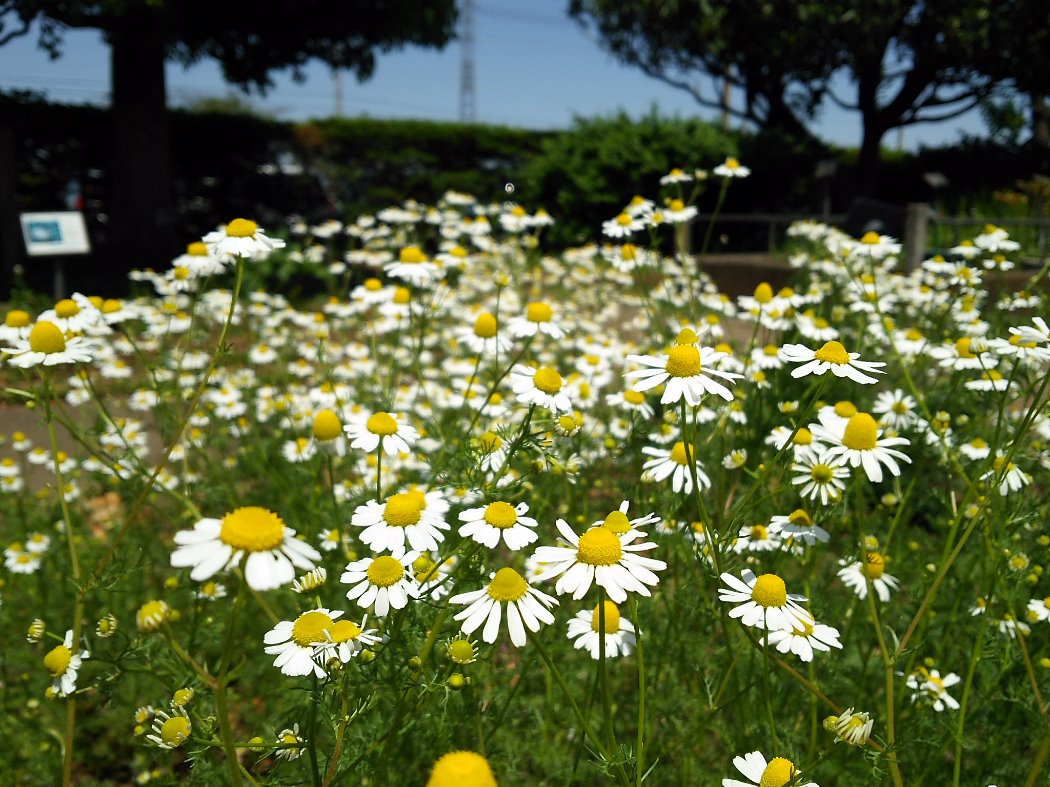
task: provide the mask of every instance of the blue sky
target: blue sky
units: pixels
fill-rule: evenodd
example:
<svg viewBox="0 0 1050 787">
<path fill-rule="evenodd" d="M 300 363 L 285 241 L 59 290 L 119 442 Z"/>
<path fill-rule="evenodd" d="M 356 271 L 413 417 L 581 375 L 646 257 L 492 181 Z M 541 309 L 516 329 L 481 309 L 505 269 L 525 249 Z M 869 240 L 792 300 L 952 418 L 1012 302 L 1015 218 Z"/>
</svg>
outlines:
<svg viewBox="0 0 1050 787">
<path fill-rule="evenodd" d="M 483 122 L 544 129 L 568 127 L 575 115 L 589 116 L 623 111 L 637 117 L 655 106 L 661 114 L 714 118 L 714 113 L 701 107 L 687 94 L 617 63 L 594 38 L 565 14 L 566 0 L 477 0 L 475 22 L 475 74 L 477 119 Z M 458 119 L 461 49 L 455 41 L 442 52 L 412 48 L 380 56 L 373 79 L 360 84 L 347 74 L 342 78 L 343 114 L 390 118 Z M 22 88 L 42 91 L 54 101 L 107 103 L 109 74 L 108 49 L 95 31 L 69 31 L 63 57 L 53 62 L 36 45 L 35 36 L 27 36 L 0 47 L 0 89 Z M 319 64 L 312 64 L 306 82 L 298 85 L 285 75 L 277 74 L 276 87 L 265 96 L 250 98 L 262 110 L 288 120 L 328 116 L 334 113 L 335 91 L 331 71 Z M 168 66 L 169 105 L 177 106 L 202 97 L 223 95 L 229 92 L 214 61 L 205 60 L 187 70 L 177 64 Z M 907 127 L 903 135 L 904 148 L 953 141 L 964 131 L 975 135 L 984 132 L 979 116 L 972 112 L 959 120 Z M 847 146 L 860 144 L 860 124 L 858 115 L 827 108 L 814 128 L 827 141 Z M 898 132 L 891 132 L 882 142 L 889 147 L 899 146 Z"/>
</svg>

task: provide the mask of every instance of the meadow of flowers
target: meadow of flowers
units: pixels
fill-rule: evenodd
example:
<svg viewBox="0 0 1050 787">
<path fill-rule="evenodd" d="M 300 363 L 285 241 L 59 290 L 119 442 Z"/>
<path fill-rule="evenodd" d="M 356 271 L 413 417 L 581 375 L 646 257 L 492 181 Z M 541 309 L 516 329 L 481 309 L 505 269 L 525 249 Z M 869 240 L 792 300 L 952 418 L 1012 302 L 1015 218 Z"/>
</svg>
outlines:
<svg viewBox="0 0 1050 787">
<path fill-rule="evenodd" d="M 133 274 L 140 296 L 122 300 L 76 294 L 40 312 L 13 303 L 0 330 L 4 416 L 21 426 L 0 445 L 0 514 L 6 546 L 0 601 L 3 768 L 6 784 L 619 785 L 1045 785 L 1050 747 L 1046 494 L 1050 337 L 1040 271 L 1021 292 L 1001 286 L 1017 246 L 997 227 L 907 273 L 896 240 L 871 233 L 857 240 L 816 222 L 793 226 L 793 284 L 733 299 L 721 293 L 679 241 L 703 200 L 717 205 L 747 168 L 730 159 L 708 173 L 676 169 L 600 227 L 600 242 L 554 255 L 542 250 L 550 215 L 449 192 L 436 207 L 409 203 L 346 222 L 263 228 L 241 217 L 190 245 L 167 269 Z M 280 273 L 329 294 L 291 300 L 272 284 Z"/>
</svg>

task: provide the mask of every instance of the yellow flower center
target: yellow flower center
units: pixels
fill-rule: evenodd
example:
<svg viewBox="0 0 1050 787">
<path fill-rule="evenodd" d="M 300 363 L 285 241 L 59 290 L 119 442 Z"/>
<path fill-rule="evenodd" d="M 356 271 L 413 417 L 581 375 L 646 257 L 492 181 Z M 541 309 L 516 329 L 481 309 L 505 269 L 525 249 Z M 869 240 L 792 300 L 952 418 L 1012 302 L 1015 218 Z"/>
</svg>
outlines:
<svg viewBox="0 0 1050 787">
<path fill-rule="evenodd" d="M 186 253 L 190 256 L 208 256 L 207 245 L 199 241 L 188 244 Z"/>
<path fill-rule="evenodd" d="M 779 346 L 772 344 L 768 344 L 763 347 L 762 351 L 765 356 L 770 357 L 776 357 L 779 353 Z"/>
<path fill-rule="evenodd" d="M 475 648 L 468 639 L 453 639 L 447 646 L 446 651 L 450 659 L 457 664 L 468 664 L 474 661 L 476 657 Z"/>
<path fill-rule="evenodd" d="M 762 304 L 766 304 L 771 302 L 774 296 L 771 285 L 767 282 L 761 282 L 756 288 L 753 296 L 756 302 Z"/>
<path fill-rule="evenodd" d="M 228 223 L 225 234 L 229 237 L 253 237 L 258 229 L 258 225 L 254 222 L 246 219 L 238 218 Z"/>
<path fill-rule="evenodd" d="M 183 266 L 176 266 L 173 270 L 173 275 L 176 280 L 181 281 L 188 280 L 190 276 L 190 272 L 189 269 Z"/>
<path fill-rule="evenodd" d="M 623 395 L 624 400 L 629 403 L 635 405 L 641 404 L 645 402 L 645 396 L 643 393 L 631 390 L 626 390 Z"/>
<path fill-rule="evenodd" d="M 29 313 L 23 310 L 10 310 L 5 317 L 5 323 L 6 327 L 17 328 L 30 326 L 31 320 Z"/>
<path fill-rule="evenodd" d="M 810 527 L 813 524 L 811 519 L 807 512 L 802 509 L 797 509 L 789 515 L 789 520 L 793 525 Z"/>
<path fill-rule="evenodd" d="M 963 337 L 956 341 L 954 347 L 960 358 L 973 358 L 978 357 L 970 350 L 972 338 L 970 337 Z"/>
<path fill-rule="evenodd" d="M 422 555 L 412 562 L 412 569 L 414 577 L 418 582 L 422 583 L 436 578 L 438 574 L 438 564 L 432 560 L 426 555 Z"/>
<path fill-rule="evenodd" d="M 804 427 L 800 427 L 794 437 L 794 443 L 800 445 L 810 445 L 813 441 L 813 436 L 810 430 Z"/>
<path fill-rule="evenodd" d="M 66 319 L 70 317 L 74 316 L 80 312 L 80 308 L 76 301 L 69 299 L 64 299 L 56 302 L 54 309 L 58 317 Z"/>
<path fill-rule="evenodd" d="M 665 368 L 669 375 L 676 377 L 692 377 L 699 374 L 701 368 L 700 353 L 694 346 L 681 344 L 670 348 Z"/>
<path fill-rule="evenodd" d="M 403 578 L 405 569 L 403 565 L 396 559 L 388 555 L 384 555 L 374 559 L 367 569 L 367 578 L 374 585 L 380 587 L 388 587 L 395 584 Z"/>
<path fill-rule="evenodd" d="M 337 620 L 328 630 L 329 636 L 332 642 L 339 643 L 355 640 L 362 633 L 362 629 L 350 620 Z"/>
<path fill-rule="evenodd" d="M 496 572 L 487 589 L 488 594 L 493 600 L 501 602 L 505 601 L 510 602 L 518 601 L 525 595 L 528 589 L 528 585 L 524 578 L 512 568 L 506 567 Z"/>
<path fill-rule="evenodd" d="M 556 394 L 561 390 L 563 382 L 561 375 L 551 367 L 540 367 L 534 374 L 533 381 L 537 389 L 547 394 Z"/>
<path fill-rule="evenodd" d="M 982 438 L 978 437 L 970 441 L 970 445 L 974 448 L 979 449 L 983 449 L 988 447 L 988 443 Z"/>
<path fill-rule="evenodd" d="M 740 169 L 740 164 L 738 160 L 734 158 L 730 157 L 725 160 L 724 165 L 727 168 L 731 170 Z"/>
<path fill-rule="evenodd" d="M 315 643 L 325 641 L 324 630 L 332 628 L 334 621 L 330 616 L 320 611 L 309 611 L 299 616 L 294 623 L 292 629 L 292 638 L 296 644 L 305 647 Z"/>
<path fill-rule="evenodd" d="M 752 600 L 764 607 L 783 607 L 787 601 L 786 583 L 776 574 L 763 574 L 757 578 L 751 594 Z"/>
<path fill-rule="evenodd" d="M 174 748 L 179 746 L 188 739 L 191 731 L 191 725 L 189 719 L 181 714 L 177 714 L 168 719 L 162 724 L 160 732 L 160 738 L 165 744 Z"/>
<path fill-rule="evenodd" d="M 404 287 L 398 287 L 395 291 L 393 299 L 393 303 L 400 305 L 404 305 L 409 303 L 411 299 L 411 294 L 410 290 Z"/>
<path fill-rule="evenodd" d="M 604 629 L 606 633 L 614 633 L 619 630 L 620 620 L 620 614 L 617 605 L 609 600 L 604 600 L 604 610 L 605 624 Z M 592 621 L 592 631 L 600 633 L 600 613 L 601 607 L 596 606 L 593 612 Z"/>
<path fill-rule="evenodd" d="M 168 618 L 170 609 L 166 602 L 159 600 L 153 600 L 142 605 L 136 613 L 136 623 L 139 630 L 149 633 L 157 631 L 160 627 Z"/>
<path fill-rule="evenodd" d="M 406 527 L 414 525 L 420 521 L 422 509 L 416 496 L 410 493 L 401 493 L 390 496 L 384 507 L 383 517 L 387 524 L 396 527 Z"/>
<path fill-rule="evenodd" d="M 881 242 L 879 234 L 873 231 L 869 231 L 862 236 L 859 242 L 866 245 L 876 245 Z"/>
<path fill-rule="evenodd" d="M 488 339 L 496 336 L 498 327 L 497 319 L 494 315 L 488 312 L 483 312 L 476 320 L 474 326 L 474 334 L 480 338 Z"/>
<path fill-rule="evenodd" d="M 883 556 L 876 552 L 869 552 L 866 557 L 866 561 L 862 563 L 862 571 L 868 579 L 874 580 L 882 577 L 885 567 L 885 560 Z"/>
<path fill-rule="evenodd" d="M 850 359 L 849 354 L 840 342 L 832 340 L 827 342 L 818 350 L 814 353 L 815 359 L 825 362 L 843 365 L 849 363 Z"/>
<path fill-rule="evenodd" d="M 617 223 L 621 226 L 629 226 L 632 222 L 632 217 L 628 213 L 624 212 L 619 214 L 616 218 Z"/>
<path fill-rule="evenodd" d="M 609 529 L 600 526 L 591 528 L 580 536 L 577 554 L 577 558 L 579 562 L 597 566 L 612 565 L 620 561 L 623 551 L 621 542 L 618 536 Z"/>
<path fill-rule="evenodd" d="M 622 534 L 628 532 L 631 528 L 630 522 L 625 513 L 616 510 L 609 513 L 601 525 L 603 527 L 615 534 Z"/>
<path fill-rule="evenodd" d="M 69 648 L 59 644 L 46 654 L 43 660 L 43 664 L 53 677 L 57 677 L 64 674 L 71 663 L 72 653 Z"/>
<path fill-rule="evenodd" d="M 514 526 L 517 522 L 517 513 L 514 507 L 507 503 L 501 501 L 497 501 L 487 505 L 484 515 L 484 521 L 496 528 L 505 529 Z"/>
<path fill-rule="evenodd" d="M 418 246 L 410 245 L 402 249 L 399 254 L 399 262 L 403 264 L 418 264 L 426 261 L 426 256 Z"/>
<path fill-rule="evenodd" d="M 484 756 L 471 751 L 455 751 L 444 755 L 436 761 L 429 779 L 425 787 L 486 787 L 496 787 L 497 783 L 490 766 Z"/>
<path fill-rule="evenodd" d="M 673 446 L 670 453 L 670 459 L 677 464 L 683 466 L 687 465 L 689 461 L 689 456 L 687 452 L 685 443 L 681 441 L 677 441 Z M 690 446 L 689 454 L 695 455 L 695 448 Z"/>
<path fill-rule="evenodd" d="M 862 412 L 858 412 L 848 420 L 842 439 L 843 445 L 852 450 L 874 450 L 877 445 L 877 424 L 871 415 Z"/>
<path fill-rule="evenodd" d="M 250 506 L 238 508 L 228 514 L 221 520 L 220 541 L 236 549 L 251 552 L 269 551 L 281 544 L 284 538 L 285 524 L 279 515 L 261 507 Z"/>
<path fill-rule="evenodd" d="M 497 449 L 502 445 L 503 441 L 498 435 L 490 431 L 486 431 L 479 439 L 479 443 L 482 450 L 487 453 L 491 452 Z"/>
<path fill-rule="evenodd" d="M 389 436 L 397 433 L 398 429 L 398 425 L 396 421 L 390 414 L 381 411 L 370 416 L 366 422 L 366 429 L 370 432 L 379 436 Z"/>
<path fill-rule="evenodd" d="M 637 256 L 637 248 L 634 244 L 626 243 L 621 246 L 620 254 L 622 259 L 627 260 L 635 260 Z"/>
<path fill-rule="evenodd" d="M 814 630 L 814 620 L 812 616 L 807 613 L 804 620 L 792 622 L 792 633 L 796 636 L 808 636 L 812 634 Z"/>
<path fill-rule="evenodd" d="M 668 209 L 672 211 L 680 211 L 684 210 L 685 206 L 683 200 L 675 198 L 677 199 L 672 199 L 668 205 Z"/>
<path fill-rule="evenodd" d="M 45 321 L 35 324 L 29 335 L 29 346 L 31 351 L 47 354 L 59 353 L 66 350 L 66 342 L 62 331 L 53 323 Z"/>
<path fill-rule="evenodd" d="M 757 524 L 750 527 L 750 538 L 753 540 L 764 540 L 768 538 L 768 530 L 764 525 Z"/>
<path fill-rule="evenodd" d="M 845 418 L 850 418 L 858 412 L 856 406 L 852 403 L 848 401 L 839 401 L 834 406 L 834 413 L 840 417 Z"/>
<path fill-rule="evenodd" d="M 365 280 L 364 285 L 365 289 L 371 292 L 375 292 L 382 289 L 382 282 L 377 278 L 371 277 Z"/>
<path fill-rule="evenodd" d="M 342 434 L 342 425 L 338 417 L 335 412 L 329 409 L 324 409 L 317 413 L 314 419 L 312 430 L 313 435 L 317 440 L 324 441 L 329 441 L 334 439 Z"/>
<path fill-rule="evenodd" d="M 533 302 L 528 304 L 526 311 L 526 320 L 533 322 L 538 323 L 551 321 L 553 316 L 551 307 L 547 304 L 542 302 Z"/>
<path fill-rule="evenodd" d="M 759 787 L 783 787 L 790 781 L 795 770 L 793 763 L 785 758 L 777 757 L 770 761 L 763 772 L 759 783 Z"/>
</svg>

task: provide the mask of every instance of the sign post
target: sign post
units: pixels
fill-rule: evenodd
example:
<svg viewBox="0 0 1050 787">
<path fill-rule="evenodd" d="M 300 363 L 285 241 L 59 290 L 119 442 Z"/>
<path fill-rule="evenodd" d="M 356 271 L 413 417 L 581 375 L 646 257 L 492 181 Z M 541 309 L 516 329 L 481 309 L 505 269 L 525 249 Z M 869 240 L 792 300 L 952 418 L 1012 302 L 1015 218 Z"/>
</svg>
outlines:
<svg viewBox="0 0 1050 787">
<path fill-rule="evenodd" d="M 66 256 L 90 253 L 90 243 L 83 214 L 77 211 L 59 211 L 57 212 L 33 212 L 19 214 L 20 222 L 27 255 L 31 257 L 44 256 L 51 257 L 53 262 L 53 288 L 56 301 L 66 296 L 64 261 Z"/>
</svg>

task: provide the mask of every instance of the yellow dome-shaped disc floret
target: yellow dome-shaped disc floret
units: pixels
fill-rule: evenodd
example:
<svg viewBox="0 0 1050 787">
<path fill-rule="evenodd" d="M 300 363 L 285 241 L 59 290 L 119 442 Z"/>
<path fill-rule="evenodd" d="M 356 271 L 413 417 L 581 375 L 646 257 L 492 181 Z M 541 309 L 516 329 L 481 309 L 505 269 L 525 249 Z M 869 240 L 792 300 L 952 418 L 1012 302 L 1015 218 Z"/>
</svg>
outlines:
<svg viewBox="0 0 1050 787">
<path fill-rule="evenodd" d="M 827 342 L 819 349 L 814 353 L 814 357 L 819 361 L 843 365 L 849 363 L 850 357 L 844 346 L 840 342 L 832 340 Z"/>
<path fill-rule="evenodd" d="M 64 674 L 70 665 L 72 658 L 72 651 L 63 645 L 58 645 L 51 650 L 44 656 L 43 663 L 45 667 L 54 678 Z"/>
<path fill-rule="evenodd" d="M 318 440 L 326 442 L 334 439 L 342 435 L 343 431 L 342 424 L 335 412 L 329 409 L 325 409 L 318 412 L 314 419 L 312 429 L 313 436 Z"/>
<path fill-rule="evenodd" d="M 787 593 L 785 581 L 775 574 L 764 574 L 758 577 L 752 590 L 752 600 L 764 607 L 783 607 L 787 601 Z"/>
<path fill-rule="evenodd" d="M 253 237 L 258 230 L 258 225 L 253 221 L 241 218 L 237 218 L 229 222 L 226 228 L 226 235 L 229 237 L 239 237 L 244 238 Z"/>
<path fill-rule="evenodd" d="M 620 614 L 618 606 L 609 600 L 604 600 L 604 610 L 605 624 L 604 629 L 606 633 L 614 633 L 619 630 L 620 622 Z M 592 616 L 592 630 L 595 632 L 600 632 L 601 622 L 600 617 L 601 611 L 601 607 L 595 606 Z"/>
<path fill-rule="evenodd" d="M 603 522 L 602 526 L 613 533 L 619 535 L 630 531 L 631 527 L 630 522 L 625 513 L 616 510 L 609 513 Z"/>
<path fill-rule="evenodd" d="M 885 568 L 885 559 L 879 552 L 868 552 L 866 558 L 861 567 L 864 574 L 868 579 L 873 580 L 879 579 L 883 576 Z"/>
<path fill-rule="evenodd" d="M 261 507 L 250 506 L 238 508 L 228 514 L 221 520 L 220 541 L 236 549 L 251 552 L 269 551 L 281 544 L 284 538 L 285 524 L 279 515 Z"/>
<path fill-rule="evenodd" d="M 497 571 L 487 589 L 488 595 L 497 602 L 515 602 L 522 598 L 528 590 L 528 585 L 524 578 L 512 568 L 505 567 Z"/>
<path fill-rule="evenodd" d="M 418 496 L 410 492 L 395 494 L 388 498 L 384 507 L 383 518 L 388 525 L 399 527 L 407 527 L 418 524 L 421 518 L 422 508 Z"/>
<path fill-rule="evenodd" d="M 65 338 L 62 331 L 55 324 L 48 321 L 42 321 L 35 324 L 30 332 L 28 340 L 31 351 L 49 354 L 64 352 L 66 348 Z"/>
<path fill-rule="evenodd" d="M 332 627 L 334 622 L 330 616 L 320 611 L 314 610 L 302 614 L 294 621 L 292 629 L 292 639 L 300 646 L 307 647 L 313 644 L 325 641 L 324 632 Z"/>
<path fill-rule="evenodd" d="M 507 503 L 499 500 L 488 505 L 485 510 L 484 517 L 485 522 L 494 527 L 504 529 L 514 526 L 517 522 L 517 513 L 514 507 Z"/>
<path fill-rule="evenodd" d="M 31 323 L 31 318 L 29 313 L 23 310 L 15 309 L 8 312 L 5 317 L 5 326 L 12 328 L 17 328 L 28 327 Z"/>
<path fill-rule="evenodd" d="M 539 323 L 544 322 L 550 322 L 553 317 L 551 306 L 543 302 L 532 302 L 527 305 L 526 312 L 526 319 L 531 322 Z"/>
<path fill-rule="evenodd" d="M 476 318 L 473 330 L 474 334 L 480 338 L 487 339 L 496 336 L 498 328 L 497 318 L 489 312 L 484 312 Z"/>
<path fill-rule="evenodd" d="M 623 553 L 622 544 L 618 536 L 610 530 L 604 527 L 598 526 L 590 529 L 580 536 L 577 554 L 579 562 L 597 566 L 612 565 L 619 562 Z"/>
<path fill-rule="evenodd" d="M 859 412 L 851 417 L 847 423 L 842 440 L 844 446 L 853 450 L 871 450 L 877 447 L 877 425 L 874 419 L 870 414 Z"/>
<path fill-rule="evenodd" d="M 701 368 L 700 351 L 695 347 L 688 344 L 679 344 L 669 349 L 665 370 L 673 377 L 693 377 L 700 373 Z"/>
<path fill-rule="evenodd" d="M 384 555 L 374 559 L 368 568 L 366 574 L 370 583 L 379 587 L 388 587 L 394 585 L 404 577 L 405 568 L 398 560 L 388 555 Z"/>
<path fill-rule="evenodd" d="M 366 420 L 366 429 L 370 432 L 382 437 L 392 435 L 397 433 L 398 429 L 397 421 L 388 413 L 380 411 L 375 413 Z"/>
<path fill-rule="evenodd" d="M 538 369 L 534 374 L 533 381 L 537 389 L 547 394 L 555 394 L 561 391 L 563 380 L 561 376 L 554 368 L 544 366 Z"/>
<path fill-rule="evenodd" d="M 497 783 L 489 763 L 482 755 L 468 751 L 455 751 L 444 755 L 436 761 L 426 787 L 497 787 Z"/>
<path fill-rule="evenodd" d="M 783 787 L 789 783 L 795 772 L 795 766 L 791 761 L 780 757 L 776 757 L 769 762 L 763 772 L 759 783 L 759 787 Z"/>
</svg>

